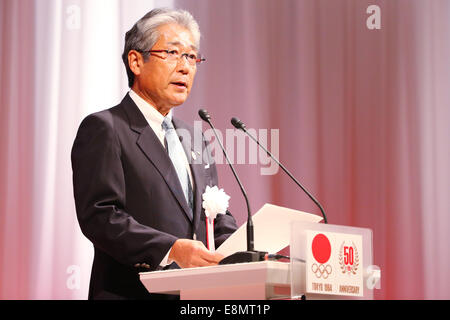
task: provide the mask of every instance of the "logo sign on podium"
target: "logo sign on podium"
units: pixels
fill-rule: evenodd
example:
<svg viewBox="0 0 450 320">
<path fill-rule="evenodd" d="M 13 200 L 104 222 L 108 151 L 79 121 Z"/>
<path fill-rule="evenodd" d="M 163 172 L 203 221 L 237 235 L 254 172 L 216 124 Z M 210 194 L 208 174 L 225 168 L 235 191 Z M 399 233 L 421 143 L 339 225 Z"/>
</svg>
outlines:
<svg viewBox="0 0 450 320">
<path fill-rule="evenodd" d="M 308 230 L 306 232 L 307 249 L 306 264 L 306 292 L 311 293 L 332 295 L 355 296 L 363 297 L 363 283 L 364 279 L 363 266 L 363 248 L 361 235 Z"/>
<path fill-rule="evenodd" d="M 373 265 L 372 230 L 365 228 L 305 222 L 293 222 L 291 228 L 290 256 L 291 260 L 291 298 L 298 298 L 304 296 L 308 299 L 373 299 L 373 289 L 378 289 L 381 276 L 380 268 Z"/>
</svg>

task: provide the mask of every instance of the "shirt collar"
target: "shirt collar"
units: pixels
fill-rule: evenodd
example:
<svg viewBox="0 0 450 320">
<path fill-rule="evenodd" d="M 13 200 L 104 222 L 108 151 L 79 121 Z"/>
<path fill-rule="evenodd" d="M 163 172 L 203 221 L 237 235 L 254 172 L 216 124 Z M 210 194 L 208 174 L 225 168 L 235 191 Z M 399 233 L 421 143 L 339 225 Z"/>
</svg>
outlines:
<svg viewBox="0 0 450 320">
<path fill-rule="evenodd" d="M 153 129 L 161 128 L 161 125 L 165 118 L 159 111 L 137 94 L 137 93 L 130 89 L 129 93 L 130 97 L 135 103 L 149 124 Z M 170 110 L 166 117 L 172 122 L 172 110 Z"/>
</svg>

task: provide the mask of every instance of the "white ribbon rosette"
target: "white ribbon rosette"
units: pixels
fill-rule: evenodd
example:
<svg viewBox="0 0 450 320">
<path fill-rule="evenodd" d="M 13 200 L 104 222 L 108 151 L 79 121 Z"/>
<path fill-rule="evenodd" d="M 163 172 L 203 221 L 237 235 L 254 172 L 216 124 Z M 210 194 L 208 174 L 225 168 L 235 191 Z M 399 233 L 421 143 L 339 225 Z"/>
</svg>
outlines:
<svg viewBox="0 0 450 320">
<path fill-rule="evenodd" d="M 230 196 L 229 196 L 221 189 L 216 186 L 211 187 L 207 186 L 205 191 L 202 196 L 203 201 L 202 205 L 205 211 L 206 218 L 206 227 L 207 245 L 209 250 L 215 252 L 214 237 L 214 220 L 218 214 L 225 214 L 228 208 Z"/>
</svg>

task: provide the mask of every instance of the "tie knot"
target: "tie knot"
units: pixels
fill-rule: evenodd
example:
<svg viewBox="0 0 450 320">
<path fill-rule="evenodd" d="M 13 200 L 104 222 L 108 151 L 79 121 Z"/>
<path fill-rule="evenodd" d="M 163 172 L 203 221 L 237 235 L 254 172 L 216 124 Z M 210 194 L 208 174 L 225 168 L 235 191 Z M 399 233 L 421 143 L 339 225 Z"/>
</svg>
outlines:
<svg viewBox="0 0 450 320">
<path fill-rule="evenodd" d="M 167 131 L 173 129 L 174 129 L 174 127 L 170 118 L 166 117 L 165 117 L 161 125 L 162 125 L 163 130 Z"/>
</svg>

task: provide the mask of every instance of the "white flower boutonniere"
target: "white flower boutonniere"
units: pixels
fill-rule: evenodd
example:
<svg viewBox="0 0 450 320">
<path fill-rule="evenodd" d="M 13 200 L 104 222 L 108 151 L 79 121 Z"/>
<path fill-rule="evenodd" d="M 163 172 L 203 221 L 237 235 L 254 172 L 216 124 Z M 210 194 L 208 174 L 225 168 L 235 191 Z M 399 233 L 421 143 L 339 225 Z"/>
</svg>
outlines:
<svg viewBox="0 0 450 320">
<path fill-rule="evenodd" d="M 207 245 L 210 251 L 215 251 L 214 240 L 214 220 L 217 216 L 217 214 L 225 214 L 228 208 L 230 196 L 229 196 L 221 189 L 216 186 L 211 187 L 207 186 L 205 191 L 202 196 L 203 201 L 202 205 L 205 210 L 205 214 L 207 218 L 206 221 Z"/>
<path fill-rule="evenodd" d="M 214 220 L 218 214 L 225 214 L 227 209 L 228 209 L 230 196 L 229 196 L 221 189 L 216 186 L 213 187 L 207 186 L 205 191 L 202 196 L 203 201 L 202 205 L 205 211 L 206 216 Z"/>
</svg>

